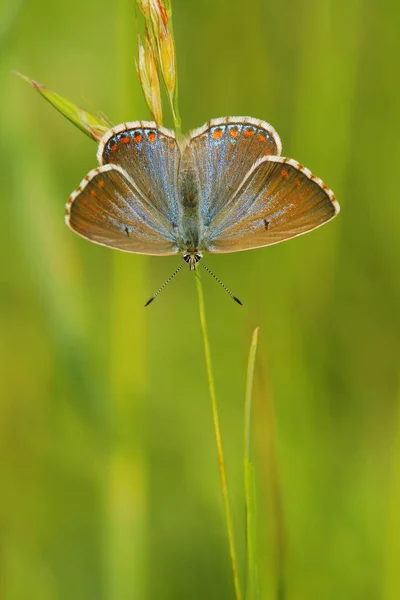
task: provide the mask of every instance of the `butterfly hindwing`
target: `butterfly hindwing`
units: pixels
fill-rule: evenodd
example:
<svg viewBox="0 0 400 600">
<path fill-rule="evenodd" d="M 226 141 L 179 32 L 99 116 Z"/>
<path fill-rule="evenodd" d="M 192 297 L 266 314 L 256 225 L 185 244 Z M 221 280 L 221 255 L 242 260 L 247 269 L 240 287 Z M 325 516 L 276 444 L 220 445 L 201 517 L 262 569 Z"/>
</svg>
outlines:
<svg viewBox="0 0 400 600">
<path fill-rule="evenodd" d="M 302 165 L 293 159 L 272 156 L 262 158 L 252 167 L 226 205 L 211 221 L 205 239 L 205 250 L 218 253 L 240 251 L 274 244 L 302 234 L 318 227 L 333 218 L 340 210 L 331 190 L 318 178 Z"/>
<path fill-rule="evenodd" d="M 66 221 L 70 228 L 83 237 L 102 245 L 129 252 L 154 255 L 167 255 L 174 254 L 178 251 L 172 227 L 166 218 L 156 212 L 149 210 L 149 206 L 144 202 L 139 191 L 127 173 L 120 166 L 108 164 L 93 170 L 84 178 L 77 190 L 72 193 L 66 206 Z"/>
</svg>

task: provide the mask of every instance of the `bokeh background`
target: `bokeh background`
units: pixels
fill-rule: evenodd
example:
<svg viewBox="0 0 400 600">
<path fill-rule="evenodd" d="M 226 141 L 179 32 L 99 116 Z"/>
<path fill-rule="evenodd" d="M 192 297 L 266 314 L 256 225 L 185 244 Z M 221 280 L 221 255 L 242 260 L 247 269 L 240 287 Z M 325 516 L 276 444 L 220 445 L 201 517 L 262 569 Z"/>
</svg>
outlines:
<svg viewBox="0 0 400 600">
<path fill-rule="evenodd" d="M 0 595 L 3 600 L 165 600 L 234 598 L 194 279 L 186 269 L 146 311 L 142 304 L 177 266 L 177 259 L 126 255 L 93 245 L 74 235 L 64 224 L 64 203 L 86 172 L 95 166 L 96 146 L 11 72 L 19 70 L 90 110 L 105 112 L 113 122 L 148 118 L 134 68 L 136 40 L 133 0 L 97 1 L 3 0 L 0 11 L 0 202 L 0 329 Z M 180 83 L 180 103 L 184 131 L 199 126 L 212 117 L 246 114 L 272 122 L 282 137 L 284 155 L 296 158 L 324 179 L 336 194 L 343 211 L 335 221 L 308 235 L 277 246 L 244 253 L 209 257 L 206 262 L 246 304 L 242 310 L 204 273 L 203 282 L 242 575 L 244 571 L 243 416 L 246 361 L 253 327 L 260 326 L 254 411 L 253 456 L 256 463 L 259 565 L 263 600 L 398 600 L 400 596 L 400 527 L 399 310 L 400 290 L 399 97 L 400 9 L 393 0 L 300 0 L 286 3 L 264 0 L 173 0 Z"/>
</svg>

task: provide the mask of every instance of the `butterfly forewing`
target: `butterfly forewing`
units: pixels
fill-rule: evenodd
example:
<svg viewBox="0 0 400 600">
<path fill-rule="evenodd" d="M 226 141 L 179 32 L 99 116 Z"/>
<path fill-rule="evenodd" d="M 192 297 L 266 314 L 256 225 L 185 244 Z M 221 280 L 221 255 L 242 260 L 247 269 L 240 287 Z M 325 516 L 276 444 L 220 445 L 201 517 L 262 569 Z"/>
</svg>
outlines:
<svg viewBox="0 0 400 600">
<path fill-rule="evenodd" d="M 188 143 L 183 151 L 182 164 L 184 172 L 191 168 L 194 172 L 200 209 L 200 217 L 206 227 L 215 215 L 222 210 L 248 171 L 260 157 L 271 155 L 279 155 L 281 151 L 281 139 L 270 124 L 248 117 L 229 117 L 212 120 L 199 129 L 192 132 Z"/>
<path fill-rule="evenodd" d="M 178 188 L 177 182 L 180 153 L 174 132 L 158 126 L 153 122 L 137 122 L 118 125 L 106 133 L 99 145 L 98 158 L 100 164 L 113 164 L 120 165 L 129 175 L 140 192 L 143 202 L 149 206 L 149 210 L 162 214 L 174 227 L 178 227 L 179 217 Z"/>
<path fill-rule="evenodd" d="M 281 157 L 265 157 L 257 162 L 245 177 L 226 207 L 217 214 L 211 222 L 204 241 L 204 250 L 218 253 L 240 251 L 274 244 L 308 232 L 333 218 L 340 211 L 332 191 L 318 178 L 296 161 Z"/>
<path fill-rule="evenodd" d="M 100 244 L 128 252 L 156 255 L 167 255 L 174 254 L 178 251 L 171 225 L 166 218 L 151 211 L 127 173 L 119 165 L 106 165 L 91 171 L 80 184 L 76 191 L 72 193 L 66 208 L 66 222 L 75 232 L 88 239 Z"/>
</svg>

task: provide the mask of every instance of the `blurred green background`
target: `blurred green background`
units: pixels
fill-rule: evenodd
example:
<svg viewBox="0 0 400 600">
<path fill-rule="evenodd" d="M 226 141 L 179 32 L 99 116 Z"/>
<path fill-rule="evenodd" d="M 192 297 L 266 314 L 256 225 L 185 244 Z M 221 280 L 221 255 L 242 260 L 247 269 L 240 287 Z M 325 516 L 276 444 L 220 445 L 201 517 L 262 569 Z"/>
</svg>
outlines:
<svg viewBox="0 0 400 600">
<path fill-rule="evenodd" d="M 96 146 L 10 71 L 20 70 L 91 111 L 103 110 L 114 122 L 148 118 L 134 68 L 136 37 L 132 0 L 98 1 L 2 0 L 0 12 L 1 242 L 0 277 L 0 596 L 2 600 L 232 599 L 233 592 L 194 279 L 186 268 L 148 310 L 142 305 L 178 264 L 177 259 L 125 255 L 84 241 L 64 226 L 64 204 L 85 173 L 96 165 Z M 308 0 L 280 3 L 269 0 L 205 0 L 201 2 L 173 0 L 183 130 L 198 127 L 211 117 L 245 114 L 272 122 L 282 137 L 284 154 L 303 162 L 335 191 L 343 212 L 328 226 L 287 243 L 251 252 L 208 257 L 206 264 L 246 303 L 240 310 L 204 272 L 203 281 L 241 568 L 244 575 L 243 414 L 246 363 L 252 329 L 260 326 L 255 402 L 253 452 L 257 468 L 261 598 L 300 600 L 398 600 L 400 596 L 400 450 L 399 387 L 400 213 L 398 161 L 400 152 L 398 56 L 400 52 L 400 8 L 393 0 Z"/>
</svg>

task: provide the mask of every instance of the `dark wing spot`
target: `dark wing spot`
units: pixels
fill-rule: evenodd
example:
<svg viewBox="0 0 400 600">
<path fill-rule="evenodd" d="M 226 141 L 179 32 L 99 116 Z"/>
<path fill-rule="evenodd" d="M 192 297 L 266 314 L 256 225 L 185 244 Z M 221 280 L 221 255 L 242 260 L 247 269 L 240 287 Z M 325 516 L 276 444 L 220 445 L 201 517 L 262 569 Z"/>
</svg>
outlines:
<svg viewBox="0 0 400 600">
<path fill-rule="evenodd" d="M 124 226 L 126 227 L 124 229 L 127 236 L 130 237 L 130 233 L 128 227 Z"/>
<path fill-rule="evenodd" d="M 266 230 L 268 230 L 270 223 L 270 222 L 265 219 L 263 221 L 265 229 Z"/>
</svg>

